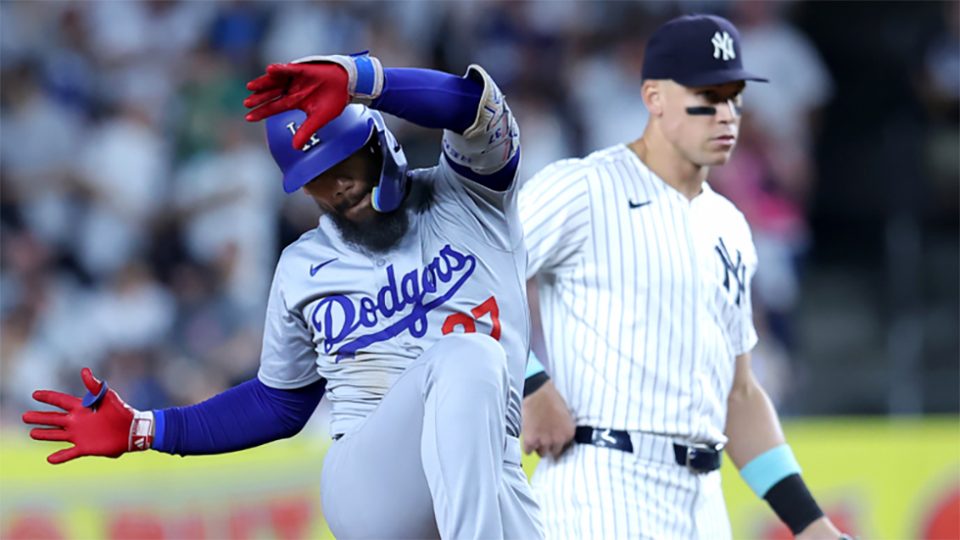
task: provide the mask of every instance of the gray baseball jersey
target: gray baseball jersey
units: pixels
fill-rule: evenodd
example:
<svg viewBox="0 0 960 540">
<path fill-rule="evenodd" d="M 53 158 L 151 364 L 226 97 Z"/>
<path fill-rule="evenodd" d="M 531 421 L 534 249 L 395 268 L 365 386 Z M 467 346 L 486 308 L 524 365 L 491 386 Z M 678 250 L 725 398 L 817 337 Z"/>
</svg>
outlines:
<svg viewBox="0 0 960 540">
<path fill-rule="evenodd" d="M 622 521 L 622 527 L 590 533 L 602 536 L 691 536 L 696 531 L 657 528 L 658 523 L 678 523 L 662 516 L 654 503 L 645 516 L 634 516 L 636 498 L 696 505 L 708 499 L 692 496 L 693 483 L 706 482 L 673 463 L 671 446 L 662 441 L 710 443 L 725 442 L 726 401 L 733 381 L 736 356 L 750 350 L 756 342 L 750 300 L 750 281 L 757 263 L 748 225 L 739 210 L 705 183 L 701 194 L 691 201 L 653 174 L 628 146 L 618 145 L 579 159 L 561 161 L 544 169 L 524 186 L 519 202 L 528 253 L 528 276 L 539 275 L 539 293 L 549 374 L 580 425 L 628 431 L 637 436 L 637 456 L 578 444 L 559 461 L 543 460 L 533 481 L 544 507 L 549 537 L 567 528 L 578 538 L 577 509 L 562 506 L 598 493 L 592 504 L 603 506 L 609 496 L 600 481 L 582 481 L 583 469 L 615 472 L 589 472 L 592 477 L 646 487 L 611 499 L 607 508 L 624 508 L 620 515 L 597 521 L 611 527 Z M 722 499 L 706 513 L 722 516 Z M 642 464 L 663 463 L 661 474 Z M 586 503 L 581 517 L 597 509 Z M 660 478 L 642 480 L 644 475 L 662 474 Z"/>
<path fill-rule="evenodd" d="M 328 381 L 326 395 L 332 406 L 331 434 L 351 432 L 374 409 L 404 370 L 439 338 L 452 332 L 480 332 L 496 338 L 506 351 L 511 367 L 508 431 L 518 436 L 520 401 L 529 337 L 529 321 L 524 284 L 525 258 L 515 200 L 516 191 L 496 192 L 458 175 L 443 158 L 436 167 L 411 172 L 411 200 L 423 208 L 410 209 L 410 230 L 392 252 L 372 257 L 344 242 L 329 216 L 321 216 L 318 227 L 306 233 L 284 250 L 277 266 L 269 299 L 259 379 L 274 388 L 299 388 L 323 377 Z"/>
</svg>

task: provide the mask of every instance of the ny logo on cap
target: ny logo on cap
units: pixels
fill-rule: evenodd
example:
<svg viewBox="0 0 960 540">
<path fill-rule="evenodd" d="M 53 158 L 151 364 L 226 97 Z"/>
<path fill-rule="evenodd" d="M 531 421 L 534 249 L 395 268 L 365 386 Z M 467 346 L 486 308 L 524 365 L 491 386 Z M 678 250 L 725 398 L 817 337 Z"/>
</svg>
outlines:
<svg viewBox="0 0 960 540">
<path fill-rule="evenodd" d="M 734 42 L 730 35 L 725 31 L 723 32 L 717 31 L 713 36 L 711 41 L 714 47 L 714 50 L 713 54 L 714 58 L 720 59 L 722 54 L 722 60 L 727 61 L 736 58 L 736 55 L 734 47 Z"/>
</svg>

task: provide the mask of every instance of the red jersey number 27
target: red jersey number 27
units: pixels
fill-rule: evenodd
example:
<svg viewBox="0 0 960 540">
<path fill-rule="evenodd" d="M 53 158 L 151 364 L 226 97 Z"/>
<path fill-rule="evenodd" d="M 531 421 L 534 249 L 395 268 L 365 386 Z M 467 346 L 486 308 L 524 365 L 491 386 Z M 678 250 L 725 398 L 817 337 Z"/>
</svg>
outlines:
<svg viewBox="0 0 960 540">
<path fill-rule="evenodd" d="M 497 303 L 495 297 L 491 296 L 482 303 L 471 309 L 472 316 L 464 313 L 455 313 L 447 317 L 442 327 L 442 332 L 445 336 L 455 331 L 458 326 L 463 328 L 463 333 L 476 333 L 476 321 L 485 316 L 489 315 L 492 323 L 491 337 L 499 341 L 501 332 L 501 325 L 499 317 L 499 308 Z"/>
</svg>

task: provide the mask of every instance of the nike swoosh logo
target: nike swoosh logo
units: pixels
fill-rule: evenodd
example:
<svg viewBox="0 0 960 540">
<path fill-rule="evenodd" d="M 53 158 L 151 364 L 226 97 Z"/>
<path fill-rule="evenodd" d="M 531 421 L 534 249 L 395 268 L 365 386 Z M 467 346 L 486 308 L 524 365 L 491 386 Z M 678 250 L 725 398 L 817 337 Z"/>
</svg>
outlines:
<svg viewBox="0 0 960 540">
<path fill-rule="evenodd" d="M 635 209 L 640 208 L 644 206 L 648 205 L 653 201 L 647 201 L 638 203 L 628 200 L 629 206 L 631 209 Z"/>
<path fill-rule="evenodd" d="M 329 264 L 339 259 L 338 258 L 334 258 L 328 261 L 315 265 L 310 266 L 310 277 L 314 276 L 320 269 Z"/>
</svg>

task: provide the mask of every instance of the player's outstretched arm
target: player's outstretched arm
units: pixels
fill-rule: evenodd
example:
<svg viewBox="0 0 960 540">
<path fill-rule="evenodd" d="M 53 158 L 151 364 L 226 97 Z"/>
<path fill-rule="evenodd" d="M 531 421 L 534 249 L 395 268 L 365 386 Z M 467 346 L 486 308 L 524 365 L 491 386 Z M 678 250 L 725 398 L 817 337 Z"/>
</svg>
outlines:
<svg viewBox="0 0 960 540">
<path fill-rule="evenodd" d="M 360 103 L 428 128 L 445 129 L 444 154 L 460 173 L 493 189 L 503 190 L 510 186 L 519 161 L 519 132 L 501 91 L 480 66 L 471 65 L 464 77 L 428 69 L 412 68 L 383 68 L 377 59 L 364 53 L 356 55 L 311 56 L 284 64 L 270 64 L 266 73 L 246 85 L 252 93 L 243 103 L 252 110 L 246 115 L 247 121 L 258 121 L 286 110 L 301 109 L 308 117 L 295 133 L 292 146 L 302 149 L 311 135 L 342 112 L 348 103 Z"/>
<path fill-rule="evenodd" d="M 750 354 L 737 356 L 734 380 L 728 400 L 726 431 L 729 441 L 726 448 L 731 458 L 752 490 L 767 502 L 778 516 L 799 539 L 844 538 L 842 534 L 824 514 L 808 490 L 800 475 L 800 468 L 785 440 L 776 411 L 765 392 L 755 379 L 750 366 Z"/>
<path fill-rule="evenodd" d="M 89 393 L 83 399 L 50 390 L 40 390 L 32 394 L 36 400 L 61 408 L 64 412 L 28 411 L 23 416 L 24 423 L 44 426 L 30 430 L 32 439 L 74 443 L 72 447 L 57 451 L 48 457 L 48 463 L 59 464 L 82 456 L 99 456 L 115 458 L 127 452 L 152 449 L 170 454 L 193 455 L 222 453 L 244 449 L 294 435 L 302 429 L 323 396 L 326 381 L 321 380 L 302 388 L 286 390 L 270 388 L 255 378 L 239 385 L 196 405 L 150 411 L 139 411 L 129 406 L 105 383 L 95 378 L 89 368 L 83 368 L 80 374 Z"/>
</svg>

